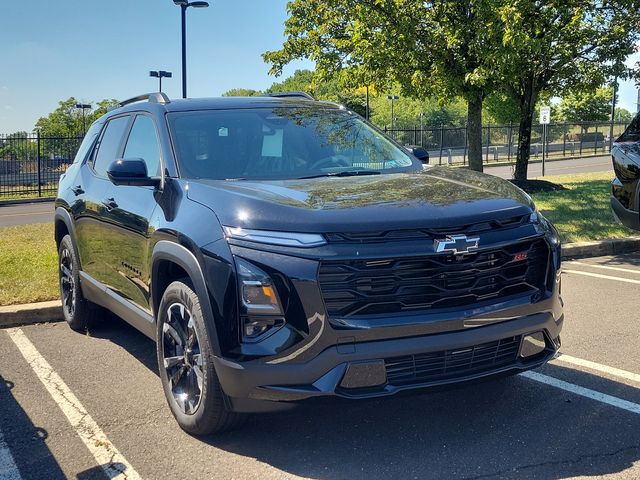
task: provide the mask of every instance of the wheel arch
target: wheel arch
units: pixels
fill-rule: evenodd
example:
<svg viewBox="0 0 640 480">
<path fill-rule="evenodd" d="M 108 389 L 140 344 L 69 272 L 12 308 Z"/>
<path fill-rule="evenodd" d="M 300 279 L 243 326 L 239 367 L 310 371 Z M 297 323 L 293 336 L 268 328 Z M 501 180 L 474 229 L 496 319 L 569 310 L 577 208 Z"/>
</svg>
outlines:
<svg viewBox="0 0 640 480">
<path fill-rule="evenodd" d="M 76 237 L 74 224 L 70 214 L 64 207 L 57 207 L 54 216 L 54 236 L 56 244 L 56 247 L 59 247 L 61 242 L 65 235 L 70 235 L 75 255 L 78 261 L 78 266 L 81 271 L 81 258 L 78 251 Z"/>
<path fill-rule="evenodd" d="M 172 277 L 171 281 L 161 279 L 166 268 L 173 268 L 177 278 L 184 273 L 191 281 L 201 304 L 206 327 L 216 356 L 221 356 L 221 350 L 210 298 L 201 266 L 193 253 L 185 247 L 175 242 L 167 240 L 160 240 L 154 247 L 151 259 L 151 285 L 150 292 L 152 308 L 157 322 L 157 311 L 164 291 L 171 282 L 177 279 Z"/>
</svg>

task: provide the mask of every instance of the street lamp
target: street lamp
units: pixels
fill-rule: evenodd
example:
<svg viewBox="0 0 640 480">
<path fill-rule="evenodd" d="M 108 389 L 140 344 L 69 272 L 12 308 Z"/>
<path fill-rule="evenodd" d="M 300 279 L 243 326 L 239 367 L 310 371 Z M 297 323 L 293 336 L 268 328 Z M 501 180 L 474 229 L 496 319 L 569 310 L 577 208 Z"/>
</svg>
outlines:
<svg viewBox="0 0 640 480">
<path fill-rule="evenodd" d="M 161 70 L 157 71 L 150 71 L 149 74 L 150 77 L 154 77 L 159 79 L 159 92 L 162 92 L 162 78 L 172 78 L 172 72 L 164 71 Z"/>
<path fill-rule="evenodd" d="M 395 95 L 387 95 L 387 100 L 388 98 L 391 102 L 391 128 L 393 131 L 395 123 L 394 112 L 394 101 L 399 99 L 399 96 Z"/>
<path fill-rule="evenodd" d="M 91 104 L 88 104 L 76 103 L 75 108 L 78 109 L 82 110 L 83 128 L 83 135 L 86 135 L 86 127 L 85 110 L 91 110 L 92 107 Z"/>
<path fill-rule="evenodd" d="M 187 0 L 173 0 L 174 4 L 181 7 L 181 24 L 182 46 L 182 88 L 183 98 L 187 98 L 186 61 L 186 11 L 188 7 L 201 8 L 205 8 L 209 6 L 209 3 L 205 1 L 196 1 L 190 2 Z"/>
</svg>

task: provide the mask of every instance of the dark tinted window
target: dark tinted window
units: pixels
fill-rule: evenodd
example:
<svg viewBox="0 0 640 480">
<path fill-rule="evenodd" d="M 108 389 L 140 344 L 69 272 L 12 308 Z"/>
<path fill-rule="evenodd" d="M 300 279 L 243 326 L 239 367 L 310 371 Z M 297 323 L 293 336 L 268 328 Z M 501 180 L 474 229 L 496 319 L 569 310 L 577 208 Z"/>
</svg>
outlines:
<svg viewBox="0 0 640 480">
<path fill-rule="evenodd" d="M 144 160 L 147 166 L 147 171 L 149 176 L 156 176 L 160 174 L 160 152 L 157 134 L 153 120 L 149 116 L 137 115 L 126 145 L 123 157 L 128 159 L 133 158 L 140 158 Z"/>
<path fill-rule="evenodd" d="M 416 166 L 408 154 L 355 115 L 347 111 L 329 108 L 295 107 L 221 110 L 170 113 L 169 118 L 182 176 L 188 178 L 233 179 L 241 178 L 254 179 L 287 179 L 365 170 L 392 172 L 415 170 Z"/>
<path fill-rule="evenodd" d="M 617 141 L 620 142 L 627 142 L 640 141 L 640 112 L 632 121 L 623 134 Z"/>
<path fill-rule="evenodd" d="M 106 172 L 109 166 L 117 157 L 119 147 L 129 121 L 130 117 L 127 116 L 114 119 L 108 122 L 106 129 L 100 141 L 96 155 L 94 158 L 93 167 L 96 173 L 101 176 L 106 177 Z"/>
</svg>

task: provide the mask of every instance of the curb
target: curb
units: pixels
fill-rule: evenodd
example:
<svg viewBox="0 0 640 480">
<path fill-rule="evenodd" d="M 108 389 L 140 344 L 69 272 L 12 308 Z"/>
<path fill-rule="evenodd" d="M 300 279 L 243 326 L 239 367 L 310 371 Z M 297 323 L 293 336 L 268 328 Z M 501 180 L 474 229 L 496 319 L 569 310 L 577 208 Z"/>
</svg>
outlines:
<svg viewBox="0 0 640 480">
<path fill-rule="evenodd" d="M 630 237 L 619 239 L 610 239 L 599 241 L 570 243 L 562 246 L 562 260 L 611 255 L 640 251 L 640 237 Z"/>
<path fill-rule="evenodd" d="M 0 306 L 0 327 L 9 327 L 64 320 L 62 309 L 61 302 L 57 300 L 53 301 L 26 304 L 5 306 Z"/>
<path fill-rule="evenodd" d="M 64 320 L 60 300 L 53 301 L 18 305 L 0 306 L 0 328 Z M 640 251 L 640 236 L 621 239 L 611 239 L 602 241 L 570 243 L 562 246 L 562 260 L 611 255 Z"/>
</svg>

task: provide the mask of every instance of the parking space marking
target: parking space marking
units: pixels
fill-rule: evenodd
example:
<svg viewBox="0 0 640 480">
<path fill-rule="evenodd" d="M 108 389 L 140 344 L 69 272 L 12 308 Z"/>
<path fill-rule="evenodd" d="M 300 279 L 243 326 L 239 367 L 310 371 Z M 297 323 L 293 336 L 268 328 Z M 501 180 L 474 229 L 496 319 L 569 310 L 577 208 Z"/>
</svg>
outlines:
<svg viewBox="0 0 640 480">
<path fill-rule="evenodd" d="M 594 400 L 636 414 L 640 414 L 640 405 L 617 397 L 583 387 L 532 371 L 528 371 L 521 374 L 523 377 L 557 388 L 570 392 L 574 394 Z"/>
<path fill-rule="evenodd" d="M 142 479 L 126 459 L 109 440 L 78 399 L 46 360 L 38 351 L 20 328 L 12 328 L 6 330 L 11 339 L 64 414 L 80 438 L 110 479 Z"/>
<path fill-rule="evenodd" d="M 0 429 L 0 479 L 7 480 L 21 480 L 22 478 L 9 448 L 4 438 L 2 431 Z"/>
<path fill-rule="evenodd" d="M 609 270 L 623 272 L 627 273 L 640 274 L 640 269 L 637 270 L 625 268 L 609 266 L 605 265 L 592 264 L 584 262 L 572 261 L 566 261 L 568 262 L 563 262 L 565 265 L 568 264 L 572 265 L 590 267 Z"/>
<path fill-rule="evenodd" d="M 599 372 L 623 379 L 632 381 L 640 384 L 640 374 L 635 373 L 596 363 L 591 361 L 578 358 L 564 354 L 561 354 L 551 362 L 555 362 L 557 361 L 567 363 L 573 365 L 587 368 Z"/>
<path fill-rule="evenodd" d="M 611 280 L 620 281 L 620 282 L 636 284 L 640 284 L 640 280 L 631 279 L 600 274 L 575 270 L 562 269 L 563 273 L 575 274 L 597 278 Z"/>
</svg>

